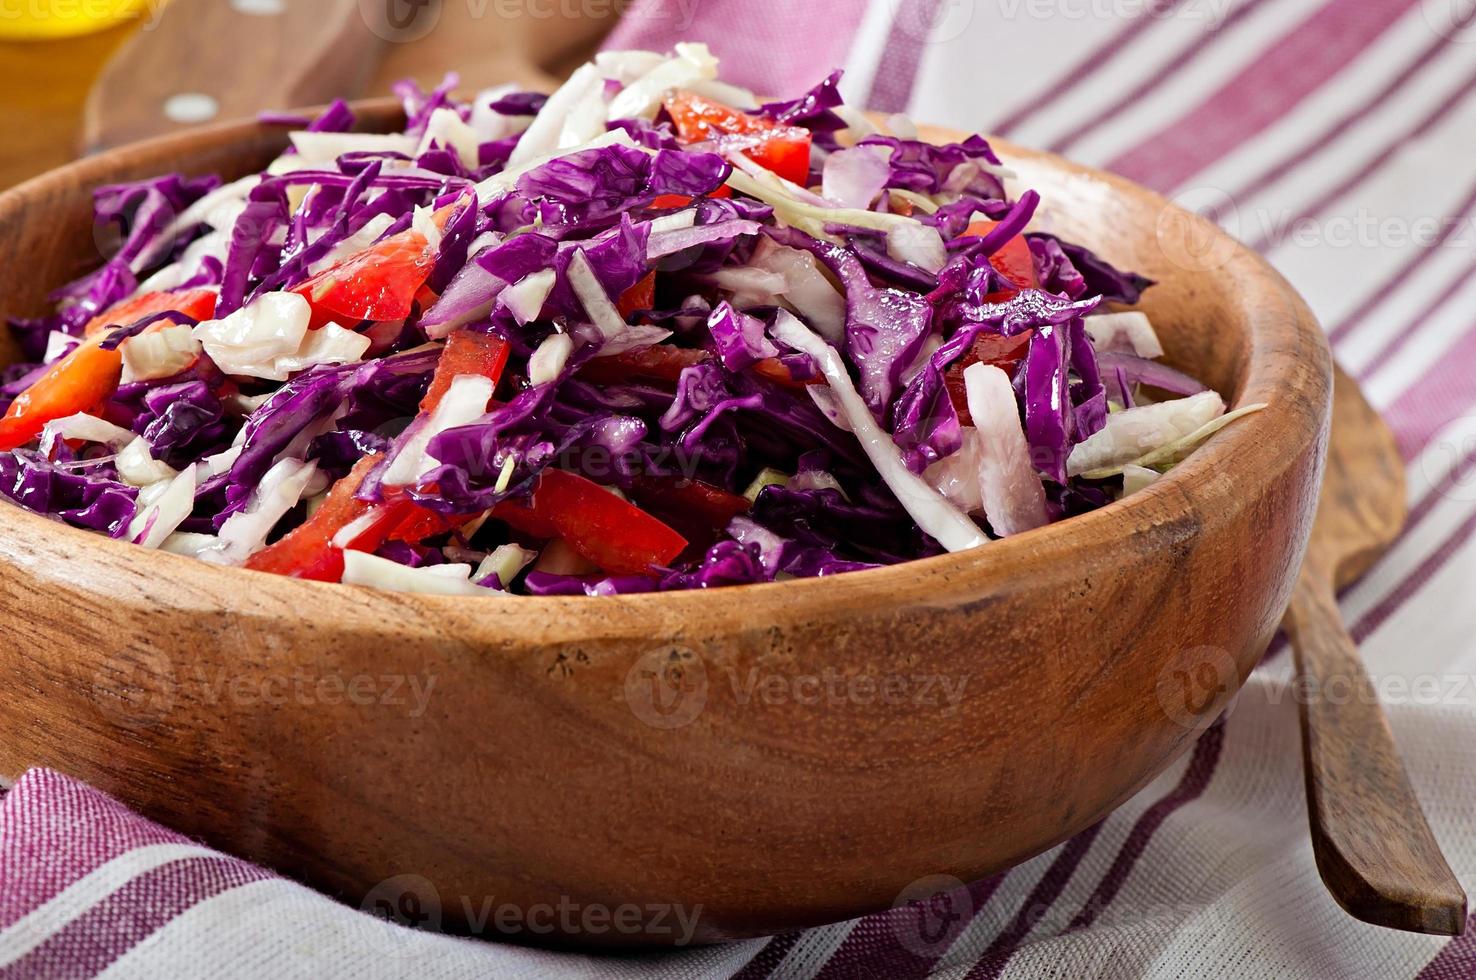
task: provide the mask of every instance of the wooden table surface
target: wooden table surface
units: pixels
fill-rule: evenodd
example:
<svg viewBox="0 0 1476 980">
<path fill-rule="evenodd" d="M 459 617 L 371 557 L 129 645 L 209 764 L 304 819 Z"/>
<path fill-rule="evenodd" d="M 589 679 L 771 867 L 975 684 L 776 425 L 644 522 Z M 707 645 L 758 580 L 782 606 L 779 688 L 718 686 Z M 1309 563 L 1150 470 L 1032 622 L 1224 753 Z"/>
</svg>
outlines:
<svg viewBox="0 0 1476 980">
<path fill-rule="evenodd" d="M 386 44 L 378 52 L 365 89 L 341 94 L 350 97 L 387 94 L 392 81 L 410 76 L 425 85 L 435 85 L 448 69 L 458 72 L 466 92 L 511 80 L 528 87 L 547 88 L 592 54 L 617 15 L 617 3 L 531 17 L 514 13 L 491 15 L 472 4 L 442 4 L 435 29 L 415 42 Z M 0 158 L 0 189 L 74 159 L 79 151 L 84 106 L 90 89 L 105 63 L 138 28 L 135 22 L 77 38 L 32 42 L 0 41 Z M 188 73 L 191 64 L 209 66 L 212 57 L 250 57 L 229 47 L 231 40 L 206 29 L 206 14 L 198 5 L 207 0 L 173 0 L 162 16 L 184 18 L 184 23 L 202 28 L 188 40 L 195 55 L 187 59 L 158 58 L 163 74 Z M 260 105 L 260 109 L 292 108 L 279 105 Z"/>
</svg>

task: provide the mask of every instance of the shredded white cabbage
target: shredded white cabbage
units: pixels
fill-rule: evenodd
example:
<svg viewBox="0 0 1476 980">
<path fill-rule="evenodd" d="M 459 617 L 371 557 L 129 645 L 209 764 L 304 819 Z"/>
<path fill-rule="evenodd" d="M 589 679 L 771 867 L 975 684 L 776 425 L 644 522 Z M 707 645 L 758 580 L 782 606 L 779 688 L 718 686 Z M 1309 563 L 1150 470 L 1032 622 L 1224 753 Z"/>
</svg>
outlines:
<svg viewBox="0 0 1476 980">
<path fill-rule="evenodd" d="M 1067 475 L 1076 476 L 1111 468 L 1115 471 L 1157 449 L 1190 434 L 1224 413 L 1226 405 L 1215 391 L 1204 391 L 1188 397 L 1133 408 L 1109 414 L 1103 428 L 1073 447 L 1067 462 Z"/>
<path fill-rule="evenodd" d="M 522 325 L 538 319 L 544 305 L 557 280 L 555 270 L 545 269 L 528 275 L 502 291 L 499 296 L 499 302 L 507 308 Z"/>
<path fill-rule="evenodd" d="M 127 539 L 146 548 L 159 548 L 192 513 L 197 482 L 196 466 L 188 466 L 163 485 L 163 489 L 146 508 L 141 506 L 127 529 Z"/>
<path fill-rule="evenodd" d="M 80 440 L 104 445 L 116 451 L 131 443 L 136 437 L 132 431 L 88 414 L 79 413 L 47 422 L 43 427 L 39 442 L 41 453 L 49 458 L 52 454 L 59 440 Z"/>
<path fill-rule="evenodd" d="M 193 335 L 219 367 L 227 374 L 285 381 L 285 375 L 277 371 L 275 358 L 297 354 L 307 334 L 311 311 L 308 301 L 300 294 L 289 292 L 270 292 L 220 319 L 203 321 L 193 328 Z"/>
<path fill-rule="evenodd" d="M 165 538 L 159 545 L 159 550 L 187 557 L 198 559 L 204 553 L 218 548 L 219 540 L 217 536 L 190 532 L 180 532 L 176 531 Z"/>
<path fill-rule="evenodd" d="M 697 214 L 697 208 L 686 208 L 656 218 L 647 222 L 651 236 L 655 236 L 668 232 L 691 228 L 695 225 Z"/>
<path fill-rule="evenodd" d="M 505 97 L 520 92 L 520 87 L 512 83 L 480 91 L 473 100 L 470 120 L 470 124 L 479 143 L 498 141 L 523 132 L 533 116 L 507 116 L 492 110 L 491 106 Z"/>
<path fill-rule="evenodd" d="M 383 515 L 380 507 L 373 507 L 336 531 L 331 540 L 332 545 L 341 549 L 346 549 L 351 544 L 364 532 L 374 525 Z"/>
<path fill-rule="evenodd" d="M 832 390 L 826 387 L 817 385 L 806 385 L 805 390 L 818 410 L 833 424 L 843 431 L 851 432 L 849 419 Z"/>
<path fill-rule="evenodd" d="M 784 286 L 770 292 L 769 296 L 747 296 L 734 299 L 741 305 L 764 305 L 772 301 L 771 296 L 778 294 L 829 343 L 833 345 L 843 344 L 847 314 L 846 300 L 814 255 L 807 251 L 779 245 L 766 236 L 761 238 L 750 261 L 750 267 L 778 274 L 784 278 Z"/>
<path fill-rule="evenodd" d="M 891 438 L 878 424 L 857 392 L 844 364 L 836 351 L 791 314 L 781 310 L 772 329 L 773 336 L 785 344 L 811 356 L 819 366 L 851 427 L 873 465 L 903 506 L 922 529 L 950 551 L 966 550 L 985 543 L 987 539 L 970 519 L 907 467 Z"/>
<path fill-rule="evenodd" d="M 80 345 L 81 338 L 58 331 L 50 331 L 47 336 L 47 345 L 42 357 L 43 363 L 50 364 L 60 359 Z"/>
<path fill-rule="evenodd" d="M 468 564 L 452 564 L 413 568 L 364 552 L 348 550 L 343 553 L 344 563 L 343 583 L 401 592 L 447 595 L 497 595 L 497 591 L 483 588 L 470 581 L 472 567 Z"/>
<path fill-rule="evenodd" d="M 155 328 L 126 339 L 118 347 L 123 363 L 121 383 L 167 378 L 180 373 L 194 363 L 203 346 L 193 337 L 193 328 L 185 324 L 161 324 Z"/>
<path fill-rule="evenodd" d="M 1133 464 L 1126 464 L 1122 470 L 1123 484 L 1122 495 L 1126 496 L 1145 488 L 1155 482 L 1162 475 L 1155 470 Z"/>
<path fill-rule="evenodd" d="M 504 588 L 516 578 L 526 566 L 536 558 L 537 553 L 509 542 L 498 547 L 483 560 L 471 577 L 473 582 L 483 582 L 489 575 L 496 574 L 499 582 Z"/>
<path fill-rule="evenodd" d="M 504 459 L 494 489 L 494 493 L 502 493 L 508 488 L 515 470 L 517 458 L 515 454 L 509 453 Z"/>
<path fill-rule="evenodd" d="M 1267 403 L 1256 403 L 1226 413 L 1212 419 L 1193 431 L 1162 445 L 1127 464 L 1107 466 L 1079 474 L 1085 479 L 1103 479 L 1119 474 L 1129 465 L 1166 470 L 1184 459 L 1197 447 L 1215 433 L 1237 419 L 1267 408 Z"/>
<path fill-rule="evenodd" d="M 1164 356 L 1164 349 L 1148 317 L 1140 311 L 1125 311 L 1116 313 L 1094 314 L 1084 318 L 1085 329 L 1098 352 L 1117 352 L 1130 354 L 1149 359 L 1156 359 Z"/>
<path fill-rule="evenodd" d="M 607 343 L 627 331 L 625 320 L 600 283 L 582 249 L 575 249 L 568 266 L 567 274 L 570 287 L 583 306 L 590 321 L 599 331 Z"/>
<path fill-rule="evenodd" d="M 654 119 L 666 94 L 675 89 L 690 88 L 700 82 L 717 80 L 718 62 L 704 43 L 680 42 L 674 46 L 675 57 L 665 59 L 639 78 L 629 83 L 610 101 L 605 120 L 631 118 Z"/>
<path fill-rule="evenodd" d="M 667 56 L 659 52 L 643 50 L 621 50 L 619 51 L 601 51 L 595 55 L 594 63 L 603 77 L 616 81 L 623 85 L 627 85 L 652 71 L 666 60 Z"/>
<path fill-rule="evenodd" d="M 585 151 L 615 145 L 633 147 L 637 145 L 624 129 L 614 129 L 596 136 L 584 143 L 563 148 L 554 148 L 544 155 L 538 156 L 520 164 L 515 164 L 510 161 L 502 171 L 485 179 L 476 185 L 479 203 L 486 204 L 513 187 L 522 175 L 555 159 Z"/>
<path fill-rule="evenodd" d="M 299 156 L 299 162 L 315 167 L 333 163 L 344 154 L 353 152 L 374 153 L 400 153 L 412 156 L 416 150 L 416 139 L 404 134 L 341 133 L 301 131 L 293 131 L 288 135 Z"/>
<path fill-rule="evenodd" d="M 564 149 L 595 139 L 604 128 L 602 124 L 582 139 L 573 139 L 574 130 L 566 130 L 566 121 L 577 115 L 580 108 L 597 99 L 603 104 L 604 79 L 596 65 L 587 63 L 574 71 L 566 82 L 551 95 L 542 109 L 525 130 L 510 155 L 506 166 L 510 171 L 536 164 Z M 590 121 L 582 119 L 587 127 Z"/>
<path fill-rule="evenodd" d="M 671 337 L 673 332 L 667 329 L 647 324 L 642 324 L 627 327 L 621 335 L 603 345 L 596 356 L 601 357 L 614 356 L 632 350 L 654 346 Z"/>
<path fill-rule="evenodd" d="M 419 423 L 419 428 L 407 431 L 409 437 L 385 472 L 382 481 L 385 485 L 396 486 L 414 483 L 424 474 L 441 464 L 427 452 L 431 441 L 442 432 L 469 424 L 485 414 L 495 388 L 491 379 L 481 375 L 461 375 L 454 378 L 445 394 L 430 416 Z"/>
<path fill-rule="evenodd" d="M 475 169 L 479 164 L 479 146 L 482 140 L 476 130 L 465 122 L 455 110 L 448 107 L 439 107 L 432 112 L 421 140 L 413 155 L 418 157 L 436 144 L 453 151 L 467 169 Z"/>
<path fill-rule="evenodd" d="M 239 565 L 265 545 L 267 537 L 282 517 L 304 497 L 313 495 L 326 487 L 327 481 L 318 471 L 316 464 L 286 457 L 274 464 L 262 478 L 246 507 L 228 517 L 221 526 L 216 546 L 199 554 L 202 559 L 216 564 Z"/>
<path fill-rule="evenodd" d="M 308 330 L 312 310 L 307 300 L 297 293 L 273 291 L 219 320 L 204 321 L 192 329 L 191 334 L 226 374 L 282 381 L 294 373 L 318 364 L 357 363 L 370 348 L 371 339 L 332 322 L 317 330 Z"/>
<path fill-rule="evenodd" d="M 751 265 L 723 267 L 709 274 L 708 278 L 717 288 L 734 294 L 734 302 L 740 306 L 757 305 L 749 300 L 755 297 L 780 295 L 787 289 L 788 283 L 783 275 Z"/>
<path fill-rule="evenodd" d="M 292 374 L 316 365 L 358 363 L 371 346 L 370 338 L 330 321 L 321 328 L 309 331 L 295 353 L 275 358 L 273 362 L 274 372 L 284 378 Z"/>
<path fill-rule="evenodd" d="M 737 191 L 761 200 L 774 208 L 776 217 L 784 223 L 802 230 L 821 240 L 835 241 L 835 236 L 826 231 L 827 224 L 843 225 L 884 231 L 919 224 L 913 217 L 848 208 L 823 207 L 800 200 L 790 191 L 781 187 L 781 179 L 758 179 L 735 167 L 726 183 Z"/>
<path fill-rule="evenodd" d="M 224 451 L 205 457 L 202 462 L 206 465 L 209 476 L 217 476 L 230 470 L 243 451 L 243 446 L 239 441 L 245 433 L 244 427 L 237 436 L 238 442 Z"/>
<path fill-rule="evenodd" d="M 116 456 L 115 463 L 120 479 L 127 484 L 137 487 L 144 487 L 174 478 L 177 472 L 167 464 L 153 457 L 149 443 L 141 436 L 135 436 Z"/>
<path fill-rule="evenodd" d="M 974 437 L 979 446 L 977 475 L 984 514 L 994 532 L 1003 537 L 1042 526 L 1049 521 L 1044 488 L 1032 462 L 1030 447 L 1020 422 L 1019 407 L 1008 375 L 998 367 L 975 362 L 964 371 L 967 404 L 975 425 Z"/>
<path fill-rule="evenodd" d="M 172 246 L 180 235 L 201 224 L 217 229 L 230 229 L 245 207 L 248 195 L 261 181 L 260 174 L 251 174 L 211 191 L 181 211 L 149 245 L 142 249 L 130 264 L 131 269 L 136 273 L 150 267 Z"/>
<path fill-rule="evenodd" d="M 931 273 L 938 273 L 948 261 L 947 248 L 938 230 L 931 226 L 913 222 L 912 226 L 901 226 L 890 229 L 886 236 L 888 254 L 891 258 L 917 266 Z"/>
<path fill-rule="evenodd" d="M 890 149 L 879 145 L 865 145 L 835 152 L 826 158 L 822 170 L 821 195 L 841 207 L 869 209 L 883 190 L 890 175 Z"/>
<path fill-rule="evenodd" d="M 793 489 L 802 490 L 832 489 L 838 492 L 845 500 L 850 501 L 849 495 L 836 477 L 828 471 L 820 469 L 811 469 L 799 472 L 789 481 L 788 486 Z"/>
<path fill-rule="evenodd" d="M 544 340 L 529 358 L 529 383 L 535 385 L 544 384 L 556 380 L 561 373 L 573 349 L 573 340 L 568 334 L 554 333 Z"/>
<path fill-rule="evenodd" d="M 432 210 L 428 207 L 416 206 L 412 213 L 412 229 L 420 234 L 426 241 L 430 249 L 439 250 L 442 239 L 441 229 L 435 223 Z"/>
</svg>

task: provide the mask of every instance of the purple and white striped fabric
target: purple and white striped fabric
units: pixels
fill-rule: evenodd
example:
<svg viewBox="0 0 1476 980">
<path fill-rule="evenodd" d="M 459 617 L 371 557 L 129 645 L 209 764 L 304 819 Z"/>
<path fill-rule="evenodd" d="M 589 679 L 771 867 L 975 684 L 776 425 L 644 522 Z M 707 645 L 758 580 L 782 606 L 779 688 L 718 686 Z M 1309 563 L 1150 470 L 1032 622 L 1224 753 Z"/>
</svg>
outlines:
<svg viewBox="0 0 1476 980">
<path fill-rule="evenodd" d="M 1321 317 L 1342 360 L 1395 428 L 1408 468 L 1412 510 L 1408 531 L 1386 558 L 1342 600 L 1434 829 L 1467 889 L 1476 884 L 1476 821 L 1469 793 L 1476 761 L 1476 403 L 1476 169 L 1470 164 L 1476 105 L 1476 0 L 770 0 L 760 6 L 725 0 L 638 0 L 609 46 L 662 48 L 683 37 L 709 41 L 735 80 L 764 92 L 793 92 L 844 64 L 850 100 L 963 129 L 988 131 L 1119 171 L 1214 217 L 1281 267 Z M 98 793 L 49 771 L 27 774 L 0 804 L 0 976 L 367 976 L 886 977 L 1476 977 L 1476 926 L 1454 941 L 1365 927 L 1340 911 L 1320 886 L 1306 832 L 1296 717 L 1286 656 L 1270 656 L 1230 712 L 1158 780 L 1098 825 L 1031 862 L 928 903 L 800 933 L 717 948 L 615 960 L 498 946 L 400 930 L 150 824 Z"/>
</svg>

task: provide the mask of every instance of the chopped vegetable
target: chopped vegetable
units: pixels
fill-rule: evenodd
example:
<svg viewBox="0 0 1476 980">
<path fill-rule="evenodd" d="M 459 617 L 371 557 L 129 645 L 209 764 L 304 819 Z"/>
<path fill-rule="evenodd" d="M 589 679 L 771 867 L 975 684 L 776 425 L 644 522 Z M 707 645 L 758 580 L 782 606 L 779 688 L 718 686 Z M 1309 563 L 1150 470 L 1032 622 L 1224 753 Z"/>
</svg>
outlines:
<svg viewBox="0 0 1476 980">
<path fill-rule="evenodd" d="M 291 134 L 293 149 L 236 182 L 171 175 L 97 189 L 97 222 L 122 226 L 117 254 L 58 293 L 53 314 L 15 325 L 24 357 L 0 388 L 0 496 L 62 522 L 197 559 L 309 579 L 455 596 L 595 595 L 719 587 L 852 572 L 975 547 L 1092 509 L 1161 478 L 1216 431 L 1259 406 L 1231 410 L 1178 362 L 1166 365 L 1156 326 L 1134 305 L 1151 282 L 1034 226 L 1040 195 L 1005 192 L 1010 171 L 982 137 L 931 146 L 903 116 L 879 128 L 841 100 L 839 71 L 792 99 L 765 104 L 723 79 L 707 46 L 683 42 L 671 52 L 603 51 L 549 96 L 504 86 L 459 102 L 452 80 L 428 92 L 403 84 L 406 125 L 397 133 L 356 133 L 341 102 Z"/>
</svg>

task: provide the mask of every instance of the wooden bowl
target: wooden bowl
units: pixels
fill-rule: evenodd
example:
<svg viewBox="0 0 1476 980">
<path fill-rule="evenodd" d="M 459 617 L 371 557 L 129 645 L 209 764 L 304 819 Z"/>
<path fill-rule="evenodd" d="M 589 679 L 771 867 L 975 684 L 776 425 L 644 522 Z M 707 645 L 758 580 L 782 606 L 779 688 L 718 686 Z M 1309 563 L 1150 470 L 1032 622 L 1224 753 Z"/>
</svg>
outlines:
<svg viewBox="0 0 1476 980">
<path fill-rule="evenodd" d="M 1168 766 L 1221 711 L 1266 647 L 1286 606 L 1312 523 L 1329 419 L 1330 355 L 1314 317 L 1280 275 L 1208 224 L 1127 181 L 1004 144 L 1000 151 L 1046 202 L 1043 224 L 1159 281 L 1144 300 L 1175 365 L 1194 371 L 1236 404 L 1267 402 L 1146 491 L 1090 514 L 964 553 L 836 577 L 699 592 L 602 598 L 461 599 L 387 593 L 220 568 L 75 531 L 11 506 L 0 507 L 0 775 L 48 765 L 87 780 L 158 821 L 358 904 L 456 931 L 591 945 L 709 942 L 815 925 L 890 906 L 903 888 L 934 874 L 971 880 L 1026 860 L 1097 821 Z M 258 169 L 284 145 L 284 133 L 243 122 L 170 136 L 81 161 L 0 195 L 0 295 L 6 315 L 40 313 L 45 291 L 99 264 L 88 203 L 93 186 L 175 170 L 233 176 Z M 379 102 L 362 107 L 367 129 L 397 125 L 396 109 Z M 540 907 L 576 909 L 545 931 Z"/>
</svg>

